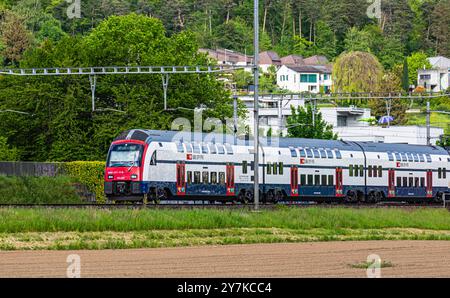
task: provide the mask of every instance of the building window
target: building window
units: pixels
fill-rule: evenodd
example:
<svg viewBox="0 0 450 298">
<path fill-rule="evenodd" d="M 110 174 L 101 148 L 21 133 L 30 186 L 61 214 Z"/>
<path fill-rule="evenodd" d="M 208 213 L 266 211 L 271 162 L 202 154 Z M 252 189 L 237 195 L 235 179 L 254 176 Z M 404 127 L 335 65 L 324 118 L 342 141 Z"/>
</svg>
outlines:
<svg viewBox="0 0 450 298">
<path fill-rule="evenodd" d="M 337 126 L 340 127 L 346 127 L 348 126 L 347 121 L 347 117 L 345 116 L 337 116 Z"/>
<path fill-rule="evenodd" d="M 300 82 L 303 83 L 317 83 L 317 74 L 301 74 L 300 78 Z"/>
<path fill-rule="evenodd" d="M 431 79 L 431 75 L 429 74 L 425 74 L 427 75 L 420 75 L 420 80 L 430 80 Z"/>
</svg>

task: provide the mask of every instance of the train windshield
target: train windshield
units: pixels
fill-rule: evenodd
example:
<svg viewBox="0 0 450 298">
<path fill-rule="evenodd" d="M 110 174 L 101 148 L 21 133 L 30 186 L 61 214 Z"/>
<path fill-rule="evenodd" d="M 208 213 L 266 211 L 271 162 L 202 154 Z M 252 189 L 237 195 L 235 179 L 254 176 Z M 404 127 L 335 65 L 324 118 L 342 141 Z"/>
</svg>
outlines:
<svg viewBox="0 0 450 298">
<path fill-rule="evenodd" d="M 125 167 L 140 166 L 143 150 L 143 146 L 138 144 L 132 144 L 128 143 L 126 144 L 113 145 L 111 149 L 108 161 L 108 167 Z"/>
</svg>

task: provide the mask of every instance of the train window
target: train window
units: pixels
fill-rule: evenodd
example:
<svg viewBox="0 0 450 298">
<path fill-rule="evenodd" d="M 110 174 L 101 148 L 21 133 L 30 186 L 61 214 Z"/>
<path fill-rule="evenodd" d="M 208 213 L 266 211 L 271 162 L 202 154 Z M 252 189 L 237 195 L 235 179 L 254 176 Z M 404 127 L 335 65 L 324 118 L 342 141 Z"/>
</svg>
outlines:
<svg viewBox="0 0 450 298">
<path fill-rule="evenodd" d="M 334 157 L 333 156 L 333 152 L 331 150 L 327 149 L 326 151 L 328 159 L 333 159 Z"/>
<path fill-rule="evenodd" d="M 413 177 L 409 177 L 409 187 L 414 187 L 414 178 Z"/>
<path fill-rule="evenodd" d="M 419 161 L 421 162 L 425 162 L 425 158 L 423 154 L 419 154 Z"/>
<path fill-rule="evenodd" d="M 297 152 L 295 148 L 291 147 L 289 148 L 291 153 L 291 157 L 297 157 Z"/>
<path fill-rule="evenodd" d="M 188 171 L 187 174 L 187 183 L 190 184 L 192 183 L 192 171 Z"/>
<path fill-rule="evenodd" d="M 402 185 L 402 178 L 401 177 L 397 177 L 397 187 L 401 187 Z"/>
<path fill-rule="evenodd" d="M 227 143 L 225 145 L 227 152 L 228 155 L 232 155 L 233 153 L 233 149 L 231 145 Z"/>
<path fill-rule="evenodd" d="M 354 176 L 357 177 L 359 176 L 359 166 L 358 165 L 354 165 Z"/>
<path fill-rule="evenodd" d="M 313 181 L 314 178 L 313 175 L 308 175 L 308 178 L 307 185 L 312 186 L 314 184 Z"/>
<path fill-rule="evenodd" d="M 426 157 L 427 162 L 430 163 L 432 162 L 432 159 L 430 154 L 427 154 Z"/>
<path fill-rule="evenodd" d="M 209 143 L 208 145 L 210 154 L 217 154 L 217 152 L 215 144 Z"/>
<path fill-rule="evenodd" d="M 193 152 L 196 153 L 200 154 L 200 148 L 199 144 L 195 143 L 191 144 L 193 145 Z"/>
<path fill-rule="evenodd" d="M 201 175 L 199 171 L 195 171 L 194 174 L 194 184 L 200 184 L 200 175 Z"/>
<path fill-rule="evenodd" d="M 329 175 L 328 178 L 328 184 L 329 186 L 333 186 L 334 184 L 334 176 L 333 175 Z"/>
<path fill-rule="evenodd" d="M 383 177 L 383 168 L 384 167 L 380 166 L 378 168 L 378 177 L 381 177 L 379 178 Z"/>
<path fill-rule="evenodd" d="M 222 144 L 216 144 L 218 154 L 222 154 L 221 155 L 225 154 L 225 150 Z"/>
<path fill-rule="evenodd" d="M 362 165 L 361 164 L 359 168 L 360 174 L 359 173 L 360 177 L 363 177 L 364 175 L 364 166 Z"/>
<path fill-rule="evenodd" d="M 272 173 L 272 166 L 270 162 L 268 162 L 267 165 L 267 175 L 271 175 Z"/>
<path fill-rule="evenodd" d="M 152 155 L 150 162 L 150 165 L 157 165 L 157 151 L 155 150 Z"/>
<path fill-rule="evenodd" d="M 301 176 L 300 174 L 300 185 L 305 186 L 306 184 L 306 175 L 302 174 Z"/>
<path fill-rule="evenodd" d="M 368 167 L 368 177 L 372 177 L 372 167 L 370 164 Z"/>
<path fill-rule="evenodd" d="M 322 175 L 322 181 L 321 185 L 323 186 L 327 186 L 327 175 Z"/>
<path fill-rule="evenodd" d="M 242 172 L 243 174 L 247 174 L 248 172 L 248 163 L 247 161 L 243 161 L 242 166 Z"/>
<path fill-rule="evenodd" d="M 319 152 L 321 156 L 322 159 L 326 159 L 327 158 L 325 150 L 321 149 L 320 148 Z"/>
<path fill-rule="evenodd" d="M 406 162 L 407 160 L 407 158 L 406 153 L 401 153 L 401 161 Z"/>
<path fill-rule="evenodd" d="M 340 151 L 339 150 L 335 150 L 335 154 L 337 159 L 342 159 L 342 156 Z"/>
<path fill-rule="evenodd" d="M 306 149 L 306 153 L 308 158 L 313 158 L 313 153 L 311 149 Z"/>
<path fill-rule="evenodd" d="M 278 167 L 277 163 L 273 163 L 272 167 L 273 165 L 273 175 L 277 175 L 277 171 Z"/>
<path fill-rule="evenodd" d="M 387 153 L 389 161 L 394 161 L 394 157 L 392 153 L 390 152 Z"/>
<path fill-rule="evenodd" d="M 353 165 L 349 165 L 349 176 L 352 177 L 353 177 L 354 172 L 353 171 Z"/>
<path fill-rule="evenodd" d="M 223 172 L 219 172 L 219 183 L 220 185 L 224 185 L 225 183 L 225 173 Z"/>
<path fill-rule="evenodd" d="M 417 176 L 415 179 L 415 187 L 418 188 L 419 186 L 419 179 Z"/>
<path fill-rule="evenodd" d="M 408 178 L 407 177 L 403 177 L 403 187 L 407 187 L 408 185 Z"/>
<path fill-rule="evenodd" d="M 299 149 L 300 157 L 302 158 L 306 158 L 306 153 L 305 149 Z"/>
<path fill-rule="evenodd" d="M 315 175 L 314 178 L 316 187 L 317 186 L 319 186 L 321 182 L 320 179 L 321 178 L 320 175 Z"/>
<path fill-rule="evenodd" d="M 177 149 L 178 153 L 184 153 L 184 147 L 182 143 L 180 142 L 176 142 Z"/>
<path fill-rule="evenodd" d="M 378 167 L 377 166 L 373 166 L 373 177 L 376 177 L 374 178 L 378 177 L 378 169 L 377 171 Z"/>
<path fill-rule="evenodd" d="M 205 171 L 203 171 L 202 176 L 202 180 L 203 184 L 209 184 L 209 172 Z"/>
<path fill-rule="evenodd" d="M 207 154 L 208 154 L 209 150 L 208 152 L 208 148 L 207 144 L 203 143 L 202 143 L 201 147 L 202 151 L 202 153 Z"/>
<path fill-rule="evenodd" d="M 442 177 L 442 172 L 441 168 L 438 168 L 438 179 L 441 179 Z"/>
<path fill-rule="evenodd" d="M 186 145 L 186 152 L 189 153 L 193 153 L 193 151 L 192 144 L 188 143 Z"/>
<path fill-rule="evenodd" d="M 446 175 L 447 177 L 446 172 L 446 168 L 443 168 L 443 179 L 446 179 Z"/>
<path fill-rule="evenodd" d="M 420 179 L 420 185 L 422 188 L 425 187 L 425 179 L 426 178 L 422 177 Z"/>
<path fill-rule="evenodd" d="M 315 149 L 313 151 L 314 158 L 320 158 L 320 155 L 319 150 Z"/>
<path fill-rule="evenodd" d="M 396 151 L 395 156 L 396 161 L 401 161 L 401 157 L 399 152 L 398 154 Z"/>
<path fill-rule="evenodd" d="M 408 161 L 409 162 L 413 162 L 414 161 L 413 154 L 411 153 L 407 153 Z"/>
<path fill-rule="evenodd" d="M 419 156 L 417 153 L 413 155 L 414 159 L 414 162 L 419 162 Z"/>
<path fill-rule="evenodd" d="M 211 172 L 211 184 L 217 184 L 217 172 Z"/>
<path fill-rule="evenodd" d="M 280 162 L 279 165 L 279 174 L 282 175 L 284 174 L 284 166 L 283 162 Z"/>
</svg>

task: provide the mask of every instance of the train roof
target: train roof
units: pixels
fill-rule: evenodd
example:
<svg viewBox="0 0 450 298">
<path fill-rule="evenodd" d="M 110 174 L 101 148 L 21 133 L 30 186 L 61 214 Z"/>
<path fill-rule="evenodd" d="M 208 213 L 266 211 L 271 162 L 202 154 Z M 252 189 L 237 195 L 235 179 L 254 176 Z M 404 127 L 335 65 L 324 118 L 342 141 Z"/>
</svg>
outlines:
<svg viewBox="0 0 450 298">
<path fill-rule="evenodd" d="M 394 144 L 367 142 L 352 142 L 332 140 L 321 140 L 293 138 L 277 138 L 275 137 L 271 139 L 261 138 L 261 143 L 265 146 L 270 146 L 277 143 L 280 148 L 298 147 L 305 148 L 327 148 L 348 151 L 385 152 L 397 152 L 420 153 L 427 154 L 450 155 L 445 149 L 437 146 L 432 146 L 401 144 Z M 172 131 L 166 131 L 139 129 L 124 131 L 114 141 L 123 140 L 138 140 L 146 142 L 169 142 L 180 141 L 184 142 L 197 141 L 204 141 L 222 143 L 238 144 L 242 145 L 253 146 L 253 141 L 236 138 L 230 135 L 211 133 L 199 133 Z"/>
</svg>

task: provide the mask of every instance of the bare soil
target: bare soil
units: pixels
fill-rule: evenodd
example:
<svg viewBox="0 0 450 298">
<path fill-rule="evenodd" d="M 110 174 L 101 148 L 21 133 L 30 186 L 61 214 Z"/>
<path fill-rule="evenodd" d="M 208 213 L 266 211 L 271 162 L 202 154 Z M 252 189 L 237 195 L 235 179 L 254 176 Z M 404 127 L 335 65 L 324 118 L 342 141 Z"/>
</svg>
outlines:
<svg viewBox="0 0 450 298">
<path fill-rule="evenodd" d="M 366 277 L 366 269 L 352 266 L 366 262 L 368 254 L 378 254 L 383 261 L 394 266 L 381 269 L 382 277 L 450 277 L 450 241 L 365 241 L 363 242 L 333 242 L 286 244 L 267 244 L 193 247 L 125 250 L 73 251 L 0 251 L 0 277 L 65 277 L 68 268 L 67 255 L 78 254 L 81 259 L 81 277 Z"/>
</svg>

